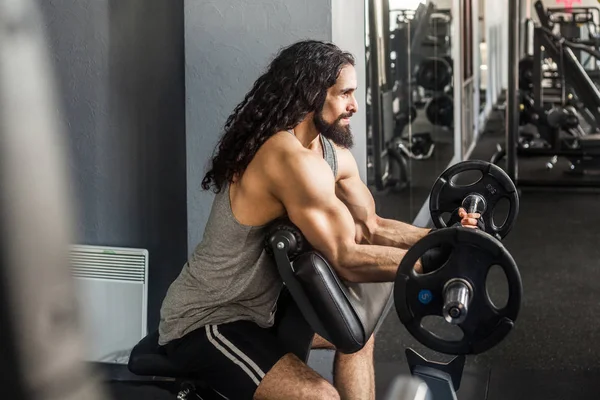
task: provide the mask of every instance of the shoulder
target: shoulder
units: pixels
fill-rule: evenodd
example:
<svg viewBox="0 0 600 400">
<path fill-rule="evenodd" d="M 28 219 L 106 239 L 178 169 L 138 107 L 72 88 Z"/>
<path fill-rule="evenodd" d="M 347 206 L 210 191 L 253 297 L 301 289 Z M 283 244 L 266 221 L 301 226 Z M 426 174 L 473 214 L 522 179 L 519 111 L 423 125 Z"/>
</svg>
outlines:
<svg viewBox="0 0 600 400">
<path fill-rule="evenodd" d="M 267 181 L 278 187 L 287 187 L 291 185 L 305 184 L 309 181 L 325 185 L 334 183 L 333 175 L 329 172 L 330 168 L 326 161 L 316 153 L 304 148 L 293 136 L 281 132 L 276 134 L 266 142 L 261 149 L 260 160 L 261 169 Z"/>
</svg>

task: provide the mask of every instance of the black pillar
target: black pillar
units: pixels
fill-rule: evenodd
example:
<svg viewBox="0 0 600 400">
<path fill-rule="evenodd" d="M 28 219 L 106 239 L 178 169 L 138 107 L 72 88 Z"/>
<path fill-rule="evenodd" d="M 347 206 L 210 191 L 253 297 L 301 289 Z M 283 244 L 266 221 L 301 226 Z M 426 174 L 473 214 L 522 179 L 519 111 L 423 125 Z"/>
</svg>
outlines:
<svg viewBox="0 0 600 400">
<path fill-rule="evenodd" d="M 517 182 L 518 176 L 516 145 L 519 127 L 518 77 L 519 45 L 519 0 L 509 0 L 508 19 L 509 44 L 508 49 L 508 79 L 506 117 L 506 171 L 513 181 Z"/>
</svg>

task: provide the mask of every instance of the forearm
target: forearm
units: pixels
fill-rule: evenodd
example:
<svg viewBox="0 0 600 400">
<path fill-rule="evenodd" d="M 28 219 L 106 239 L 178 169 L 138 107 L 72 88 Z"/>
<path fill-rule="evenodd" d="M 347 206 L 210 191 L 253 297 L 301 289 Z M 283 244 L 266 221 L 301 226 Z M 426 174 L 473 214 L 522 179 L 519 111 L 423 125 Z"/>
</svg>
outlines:
<svg viewBox="0 0 600 400">
<path fill-rule="evenodd" d="M 379 218 L 374 230 L 370 234 L 368 238 L 368 243 L 372 245 L 387 246 L 406 249 L 412 246 L 430 232 L 430 228 L 421 228 L 399 221 L 391 219 Z"/>
<path fill-rule="evenodd" d="M 403 258 L 408 250 L 401 248 L 386 246 L 363 244 L 358 244 L 346 250 L 336 264 L 338 272 L 343 279 L 354 282 L 390 282 L 395 280 L 398 268 Z M 421 264 L 419 259 L 414 267 L 417 271 L 421 271 Z"/>
</svg>

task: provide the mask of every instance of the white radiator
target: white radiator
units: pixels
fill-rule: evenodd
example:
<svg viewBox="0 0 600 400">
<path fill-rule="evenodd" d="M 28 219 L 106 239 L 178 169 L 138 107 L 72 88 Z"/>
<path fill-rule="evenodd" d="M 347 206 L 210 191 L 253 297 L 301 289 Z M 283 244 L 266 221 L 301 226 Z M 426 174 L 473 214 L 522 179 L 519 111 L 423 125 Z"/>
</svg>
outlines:
<svg viewBox="0 0 600 400">
<path fill-rule="evenodd" d="M 76 285 L 76 292 L 85 335 L 86 350 L 85 355 L 86 361 L 126 364 L 131 350 L 147 333 L 148 251 L 144 249 L 78 245 L 73 245 L 71 249 L 71 269 Z"/>
</svg>

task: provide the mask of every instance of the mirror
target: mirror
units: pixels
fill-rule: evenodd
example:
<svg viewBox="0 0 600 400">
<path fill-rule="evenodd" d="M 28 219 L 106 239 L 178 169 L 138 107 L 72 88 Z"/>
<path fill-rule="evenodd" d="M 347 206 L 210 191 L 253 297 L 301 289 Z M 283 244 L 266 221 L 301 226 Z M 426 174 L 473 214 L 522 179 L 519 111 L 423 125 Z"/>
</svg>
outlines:
<svg viewBox="0 0 600 400">
<path fill-rule="evenodd" d="M 394 207 L 384 207 L 385 217 L 412 222 L 426 201 L 436 179 L 448 166 L 454 155 L 454 62 L 452 56 L 451 26 L 452 16 L 450 1 L 366 0 L 366 28 L 367 102 L 368 182 L 378 205 L 392 200 Z"/>
<path fill-rule="evenodd" d="M 480 104 L 479 109 L 480 114 L 484 112 L 487 98 L 486 97 L 486 93 L 488 78 L 487 48 L 485 24 L 485 9 L 486 5 L 484 0 L 479 0 L 478 16 L 479 30 L 479 46 L 477 50 L 479 51 L 479 81 L 478 83 Z"/>
</svg>

